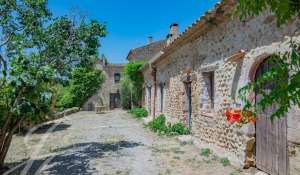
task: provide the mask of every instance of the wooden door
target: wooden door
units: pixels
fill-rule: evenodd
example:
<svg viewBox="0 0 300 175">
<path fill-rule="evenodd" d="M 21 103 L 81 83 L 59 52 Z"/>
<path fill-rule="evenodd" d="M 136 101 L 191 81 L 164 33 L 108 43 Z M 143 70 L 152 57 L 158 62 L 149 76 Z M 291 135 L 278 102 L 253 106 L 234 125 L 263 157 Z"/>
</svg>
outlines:
<svg viewBox="0 0 300 175">
<path fill-rule="evenodd" d="M 289 173 L 288 167 L 287 138 L 287 121 L 285 116 L 279 119 L 277 118 L 272 121 L 270 117 L 272 113 L 276 110 L 276 104 L 263 111 L 257 111 L 256 136 L 256 162 L 257 168 L 269 174 L 274 175 L 288 175 Z M 273 65 L 266 60 L 262 63 L 257 70 L 255 78 L 256 80 L 260 78 L 264 72 L 270 70 Z M 261 87 L 266 92 L 270 91 L 272 88 L 276 88 L 276 85 L 271 82 L 267 82 Z M 256 94 L 256 102 L 260 101 L 260 95 Z"/>
<path fill-rule="evenodd" d="M 118 93 L 111 93 L 110 96 L 110 109 L 119 108 L 120 108 L 120 94 Z"/>
</svg>

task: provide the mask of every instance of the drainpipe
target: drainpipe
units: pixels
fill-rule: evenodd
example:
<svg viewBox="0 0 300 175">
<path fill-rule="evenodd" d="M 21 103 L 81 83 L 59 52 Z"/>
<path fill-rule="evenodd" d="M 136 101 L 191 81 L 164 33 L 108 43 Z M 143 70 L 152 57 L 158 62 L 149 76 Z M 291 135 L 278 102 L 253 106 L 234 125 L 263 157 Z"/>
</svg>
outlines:
<svg viewBox="0 0 300 175">
<path fill-rule="evenodd" d="M 155 119 L 156 109 L 156 103 L 157 89 L 157 84 L 156 75 L 157 71 L 156 67 L 152 67 L 152 75 L 154 90 L 153 105 L 153 116 Z"/>
</svg>

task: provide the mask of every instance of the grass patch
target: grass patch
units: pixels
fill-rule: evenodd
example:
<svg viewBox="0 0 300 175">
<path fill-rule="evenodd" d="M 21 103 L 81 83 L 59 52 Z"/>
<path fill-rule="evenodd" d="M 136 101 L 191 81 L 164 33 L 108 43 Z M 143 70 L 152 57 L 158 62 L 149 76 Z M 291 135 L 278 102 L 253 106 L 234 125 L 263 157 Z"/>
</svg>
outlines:
<svg viewBox="0 0 300 175">
<path fill-rule="evenodd" d="M 169 124 L 167 126 L 166 121 L 166 117 L 162 114 L 157 117 L 152 121 L 145 126 L 149 128 L 153 131 L 159 134 L 164 135 L 185 135 L 190 133 L 189 129 L 185 127 L 182 123 L 177 123 L 173 125 Z"/>
<path fill-rule="evenodd" d="M 201 151 L 200 155 L 205 157 L 209 157 L 211 154 L 212 153 L 210 149 L 208 148 L 205 148 L 201 149 Z"/>
<path fill-rule="evenodd" d="M 220 162 L 224 167 L 230 165 L 230 163 L 229 159 L 225 157 L 226 158 L 222 158 L 221 157 Z"/>
<path fill-rule="evenodd" d="M 143 118 L 148 116 L 148 111 L 146 109 L 142 108 L 134 108 L 130 110 L 129 113 L 136 118 Z"/>
</svg>

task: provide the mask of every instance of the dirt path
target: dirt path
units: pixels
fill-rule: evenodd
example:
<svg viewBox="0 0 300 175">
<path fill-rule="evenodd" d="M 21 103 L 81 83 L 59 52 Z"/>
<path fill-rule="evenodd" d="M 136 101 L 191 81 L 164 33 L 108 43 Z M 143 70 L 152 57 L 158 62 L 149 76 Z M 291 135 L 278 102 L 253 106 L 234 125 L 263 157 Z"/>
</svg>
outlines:
<svg viewBox="0 0 300 175">
<path fill-rule="evenodd" d="M 181 143 L 173 137 L 163 137 L 157 136 L 143 127 L 142 123 L 130 117 L 125 111 L 120 110 L 116 110 L 105 114 L 96 114 L 92 112 L 80 112 L 44 125 L 36 130 L 31 134 L 24 136 L 15 136 L 6 161 L 8 165 L 13 169 L 7 174 L 36 175 L 42 174 L 65 175 L 88 175 L 92 174 L 99 175 L 182 175 L 245 175 L 250 173 L 241 172 L 229 165 L 225 166 L 220 163 L 220 159 L 213 155 L 207 157 L 200 155 L 200 150 L 195 147 L 192 143 Z"/>
</svg>

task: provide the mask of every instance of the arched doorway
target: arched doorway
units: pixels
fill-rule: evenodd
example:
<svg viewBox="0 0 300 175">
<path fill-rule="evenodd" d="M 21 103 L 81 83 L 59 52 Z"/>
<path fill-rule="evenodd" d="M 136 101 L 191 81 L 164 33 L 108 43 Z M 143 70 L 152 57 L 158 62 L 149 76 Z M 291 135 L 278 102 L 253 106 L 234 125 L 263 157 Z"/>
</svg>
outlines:
<svg viewBox="0 0 300 175">
<path fill-rule="evenodd" d="M 286 117 L 276 118 L 272 121 L 270 117 L 272 113 L 276 111 L 277 105 L 275 104 L 262 111 L 257 111 L 256 136 L 256 164 L 257 168 L 269 174 L 274 175 L 288 175 L 289 173 L 288 163 L 287 142 L 287 121 Z M 255 81 L 259 79 L 266 72 L 272 68 L 274 68 L 274 64 L 271 63 L 268 58 L 261 62 L 256 70 L 255 75 Z M 257 92 L 260 90 L 267 92 L 277 87 L 271 80 L 263 85 L 256 89 L 256 93 L 255 102 L 260 101 L 261 97 Z"/>
</svg>

